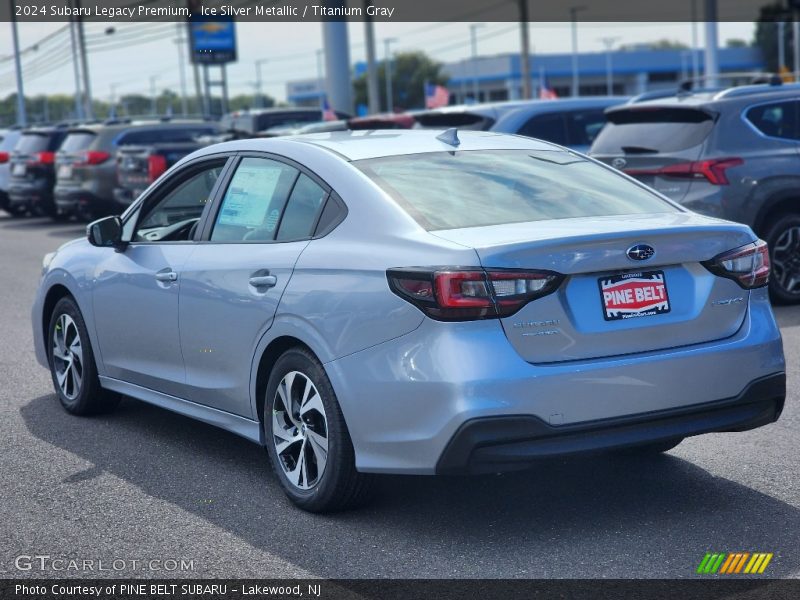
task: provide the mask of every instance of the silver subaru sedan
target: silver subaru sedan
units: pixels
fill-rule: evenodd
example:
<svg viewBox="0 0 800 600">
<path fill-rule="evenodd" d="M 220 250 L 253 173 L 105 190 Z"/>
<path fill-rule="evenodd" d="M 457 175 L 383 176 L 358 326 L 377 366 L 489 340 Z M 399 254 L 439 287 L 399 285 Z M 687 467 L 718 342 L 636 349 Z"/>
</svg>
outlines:
<svg viewBox="0 0 800 600">
<path fill-rule="evenodd" d="M 71 241 L 46 258 L 32 314 L 37 359 L 50 370 L 57 396 L 66 411 L 83 416 L 113 409 L 123 394 L 221 427 L 264 446 L 281 487 L 295 504 L 308 511 L 337 511 L 366 501 L 377 473 L 426 474 L 495 472 L 525 468 L 544 456 L 606 450 L 645 453 L 667 452 L 687 436 L 752 429 L 778 420 L 786 396 L 782 341 L 768 299 L 769 258 L 766 246 L 748 227 L 692 213 L 621 173 L 565 148 L 526 138 L 491 133 L 389 130 L 232 141 L 196 151 L 171 168 L 123 214 L 93 222 L 85 239 Z"/>
</svg>

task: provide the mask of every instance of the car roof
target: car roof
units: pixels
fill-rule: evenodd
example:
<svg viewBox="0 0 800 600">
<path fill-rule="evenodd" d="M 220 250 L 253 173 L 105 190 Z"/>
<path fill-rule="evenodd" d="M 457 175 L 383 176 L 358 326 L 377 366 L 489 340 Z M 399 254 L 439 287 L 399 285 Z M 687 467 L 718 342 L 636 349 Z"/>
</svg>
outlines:
<svg viewBox="0 0 800 600">
<path fill-rule="evenodd" d="M 205 148 L 210 153 L 225 151 L 246 151 L 279 152 L 281 144 L 287 143 L 311 145 L 332 152 L 348 161 L 352 161 L 383 157 L 446 151 L 495 150 L 564 150 L 559 146 L 527 137 L 477 131 L 457 131 L 460 144 L 453 146 L 440 140 L 443 130 L 424 129 L 420 130 L 388 129 L 386 130 L 362 130 L 321 133 L 262 139 L 258 138 L 226 142 Z"/>
<path fill-rule="evenodd" d="M 755 102 L 798 98 L 800 94 L 800 85 L 793 84 L 776 86 L 767 83 L 708 90 L 680 92 L 667 96 L 637 101 L 619 107 L 615 107 L 609 110 L 616 112 L 618 110 L 630 110 L 664 107 L 718 108 L 728 104 L 735 103 L 751 104 Z"/>
</svg>

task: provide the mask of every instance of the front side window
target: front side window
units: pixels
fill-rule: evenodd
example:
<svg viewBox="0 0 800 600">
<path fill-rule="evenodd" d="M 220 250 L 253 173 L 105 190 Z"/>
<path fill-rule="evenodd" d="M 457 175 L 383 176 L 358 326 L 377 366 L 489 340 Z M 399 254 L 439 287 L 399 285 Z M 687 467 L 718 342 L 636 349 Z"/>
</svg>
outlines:
<svg viewBox="0 0 800 600">
<path fill-rule="evenodd" d="M 249 241 L 274 241 L 285 204 L 299 173 L 294 167 L 274 160 L 248 157 L 241 161 L 228 187 L 211 234 L 211 241 L 225 241 L 234 242 Z"/>
<path fill-rule="evenodd" d="M 746 114 L 747 120 L 763 134 L 767 136 L 795 140 L 800 139 L 800 129 L 798 121 L 800 106 L 800 102 L 794 101 L 789 101 L 758 106 L 749 109 Z"/>
<path fill-rule="evenodd" d="M 211 194 L 224 166 L 224 161 L 203 166 L 172 187 L 169 183 L 175 179 L 171 178 L 164 185 L 170 190 L 160 197 L 155 191 L 154 202 L 145 208 L 135 230 L 132 241 L 136 242 L 185 241 L 191 239 L 193 233 L 206 205 L 211 200 Z"/>
<path fill-rule="evenodd" d="M 437 152 L 362 160 L 353 163 L 385 191 L 427 231 L 581 217 L 609 216 L 676 212 L 677 208 L 646 189 L 626 179 L 613 171 L 569 152 L 561 151 L 488 151 Z"/>
</svg>

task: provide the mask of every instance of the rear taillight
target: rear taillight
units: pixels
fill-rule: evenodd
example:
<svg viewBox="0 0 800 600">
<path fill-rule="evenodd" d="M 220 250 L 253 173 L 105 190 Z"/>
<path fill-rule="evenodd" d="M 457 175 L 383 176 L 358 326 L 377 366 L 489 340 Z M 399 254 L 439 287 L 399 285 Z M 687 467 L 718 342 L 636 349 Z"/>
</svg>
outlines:
<svg viewBox="0 0 800 600">
<path fill-rule="evenodd" d="M 762 240 L 758 241 L 724 253 L 709 261 L 703 263 L 711 272 L 719 276 L 735 280 L 742 288 L 749 289 L 765 286 L 768 282 L 770 269 L 770 261 L 767 243 Z"/>
<path fill-rule="evenodd" d="M 54 164 L 55 160 L 55 152 L 45 152 L 39 152 L 33 155 L 34 159 L 33 163 L 45 165 L 50 164 Z"/>
<path fill-rule="evenodd" d="M 557 289 L 563 279 L 562 275 L 547 271 L 492 270 L 452 268 L 411 268 L 387 270 L 387 275 L 390 287 L 394 293 L 418 307 L 429 316 L 437 320 L 456 321 L 506 317 L 516 312 L 530 301 L 548 294 Z"/>
<path fill-rule="evenodd" d="M 84 151 L 78 155 L 78 158 L 75 163 L 75 166 L 98 165 L 103 163 L 108 160 L 111 156 L 109 153 L 102 151 Z"/>
<path fill-rule="evenodd" d="M 742 165 L 744 161 L 739 157 L 725 158 L 679 163 L 655 169 L 625 169 L 625 173 L 632 176 L 648 175 L 687 179 L 705 179 L 713 185 L 728 185 L 729 181 L 726 174 L 726 169 Z"/>
<path fill-rule="evenodd" d="M 148 157 L 148 178 L 151 183 L 157 179 L 162 174 L 166 171 L 167 166 L 165 157 L 161 155 L 152 155 Z"/>
<path fill-rule="evenodd" d="M 10 154 L 7 152 L 0 152 L 0 164 L 2 164 L 8 162 L 10 158 Z"/>
</svg>

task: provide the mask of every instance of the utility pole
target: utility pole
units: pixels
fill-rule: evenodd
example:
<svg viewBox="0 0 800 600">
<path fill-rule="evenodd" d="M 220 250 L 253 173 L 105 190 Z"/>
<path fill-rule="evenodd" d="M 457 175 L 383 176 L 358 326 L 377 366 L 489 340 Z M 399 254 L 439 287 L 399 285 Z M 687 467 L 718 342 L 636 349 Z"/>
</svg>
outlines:
<svg viewBox="0 0 800 600">
<path fill-rule="evenodd" d="M 532 98 L 530 54 L 529 29 L 528 0 L 519 0 L 519 12 L 521 45 L 521 52 L 520 61 L 522 98 L 528 100 Z"/>
<path fill-rule="evenodd" d="M 785 38 L 785 22 L 780 20 L 777 24 L 778 48 L 778 60 L 779 72 L 782 73 L 786 67 Z"/>
<path fill-rule="evenodd" d="M 613 78 L 612 55 L 613 45 L 621 38 L 617 37 L 604 37 L 599 39 L 605 45 L 606 73 L 606 91 L 608 96 L 613 96 Z"/>
<path fill-rule="evenodd" d="M 87 56 L 84 32 L 83 23 L 82 19 L 78 16 L 77 21 L 77 30 L 78 42 L 81 60 L 81 67 L 83 78 L 83 86 L 85 106 L 84 111 L 85 118 L 90 120 L 94 119 L 93 107 Z M 75 7 L 80 10 L 80 0 L 74 0 Z"/>
<path fill-rule="evenodd" d="M 27 117 L 26 113 L 24 92 L 22 70 L 18 35 L 17 22 L 14 13 L 13 6 L 11 9 L 11 21 L 13 44 L 13 48 L 15 60 L 15 70 L 17 90 L 17 124 L 23 127 L 27 125 Z"/>
<path fill-rule="evenodd" d="M 795 82 L 800 81 L 800 21 L 798 21 L 800 15 L 796 9 L 793 13 L 792 27 L 793 37 L 793 62 L 794 78 Z"/>
<path fill-rule="evenodd" d="M 365 31 L 365 40 L 367 64 L 367 85 L 368 113 L 373 114 L 380 112 L 380 97 L 376 55 L 374 31 L 374 24 L 371 16 L 366 16 L 364 21 Z M 371 4 L 371 0 L 364 0 L 365 10 Z"/>
<path fill-rule="evenodd" d="M 697 0 L 691 0 L 691 29 L 692 43 L 691 54 L 692 76 L 693 81 L 696 83 L 700 76 L 699 65 L 698 47 L 697 16 Z"/>
<path fill-rule="evenodd" d="M 182 35 L 182 27 L 180 22 L 176 22 L 177 37 L 175 41 L 178 48 L 178 60 L 181 95 L 181 113 L 183 117 L 186 117 L 188 113 L 188 107 L 186 81 L 185 67 L 184 63 L 183 44 L 185 40 Z"/>
<path fill-rule="evenodd" d="M 83 112 L 83 107 L 80 70 L 76 34 L 76 26 L 75 21 L 71 19 L 69 23 L 71 46 L 75 88 L 75 96 L 74 100 L 75 106 L 75 118 L 81 121 L 84 117 Z"/>
<path fill-rule="evenodd" d="M 255 61 L 256 75 L 256 96 L 255 102 L 256 108 L 263 108 L 263 103 L 262 86 L 263 82 L 262 77 L 261 65 L 267 63 L 270 59 L 260 59 Z"/>
<path fill-rule="evenodd" d="M 705 85 L 710 88 L 717 87 L 719 70 L 718 64 L 718 40 L 717 17 L 717 4 L 716 0 L 705 0 L 705 35 L 706 39 L 705 56 Z"/>
<path fill-rule="evenodd" d="M 385 80 L 387 104 L 387 112 L 390 113 L 394 112 L 393 99 L 392 76 L 392 65 L 390 45 L 398 40 L 395 38 L 384 38 L 385 58 Z"/>
<path fill-rule="evenodd" d="M 578 46 L 577 23 L 577 13 L 581 11 L 586 10 L 586 6 L 574 6 L 569 8 L 571 24 L 572 50 L 572 61 L 572 74 L 571 97 L 578 97 L 580 94 L 578 64 Z"/>
<path fill-rule="evenodd" d="M 478 29 L 486 25 L 482 23 L 477 24 L 472 24 L 469 26 L 470 30 L 471 55 L 472 77 L 473 99 L 474 102 L 479 102 L 479 91 L 477 65 L 477 37 L 476 33 Z"/>
</svg>

